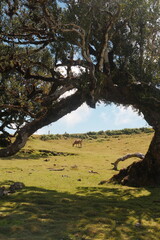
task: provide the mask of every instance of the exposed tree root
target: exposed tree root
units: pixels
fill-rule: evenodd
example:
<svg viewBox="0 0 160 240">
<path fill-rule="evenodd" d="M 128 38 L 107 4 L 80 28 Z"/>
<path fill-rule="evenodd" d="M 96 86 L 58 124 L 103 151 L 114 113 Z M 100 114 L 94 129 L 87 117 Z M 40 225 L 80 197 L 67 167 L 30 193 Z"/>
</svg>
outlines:
<svg viewBox="0 0 160 240">
<path fill-rule="evenodd" d="M 134 153 L 132 154 L 128 154 L 122 157 L 117 159 L 114 163 L 110 163 L 114 166 L 113 169 L 114 170 L 118 170 L 117 167 L 118 167 L 118 163 L 121 161 L 124 161 L 129 158 L 136 157 L 141 159 L 145 159 L 144 158 L 145 155 L 141 153 Z"/>
</svg>

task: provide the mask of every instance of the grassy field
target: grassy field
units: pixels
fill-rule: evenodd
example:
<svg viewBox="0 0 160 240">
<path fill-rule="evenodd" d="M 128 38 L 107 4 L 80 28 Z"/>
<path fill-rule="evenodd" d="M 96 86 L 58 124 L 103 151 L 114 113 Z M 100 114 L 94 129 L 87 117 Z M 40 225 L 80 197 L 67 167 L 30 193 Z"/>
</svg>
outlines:
<svg viewBox="0 0 160 240">
<path fill-rule="evenodd" d="M 0 173 L 0 180 L 1 186 L 8 186 L 14 182 L 24 182 L 25 188 L 21 190 L 0 199 L 0 239 L 5 240 L 9 239 L 16 240 L 160 240 L 160 192 L 158 188 L 132 188 L 111 184 L 99 185 L 100 181 L 108 179 L 117 172 L 112 170 L 112 163 L 118 158 L 128 153 L 140 152 L 145 153 L 152 137 L 152 133 L 149 134 L 143 133 L 142 134 L 115 136 L 105 138 L 101 137 L 91 140 L 84 140 L 82 148 L 72 147 L 73 139 L 61 139 L 57 140 L 43 141 L 37 136 L 32 136 L 25 147 L 23 152 L 6 159 L 0 159 L 1 172 Z M 53 156 L 49 155 L 43 156 L 39 152 L 40 149 L 53 151 L 73 153 L 75 155 L 63 156 Z M 118 169 L 125 167 L 137 159 L 132 158 L 120 163 Z M 27 153 L 31 150 L 30 154 Z"/>
</svg>

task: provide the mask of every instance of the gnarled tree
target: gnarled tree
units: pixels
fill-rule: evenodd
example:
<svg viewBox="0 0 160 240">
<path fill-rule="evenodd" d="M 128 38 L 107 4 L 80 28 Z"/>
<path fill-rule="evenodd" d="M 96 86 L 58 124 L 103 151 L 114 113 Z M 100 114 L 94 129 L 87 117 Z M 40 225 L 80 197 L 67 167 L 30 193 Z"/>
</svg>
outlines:
<svg viewBox="0 0 160 240">
<path fill-rule="evenodd" d="M 113 1 L 107 0 L 63 0 L 59 1 L 53 0 L 2 0 L 0 7 L 1 14 L 0 33 L 0 47 L 1 51 L 0 60 L 0 89 L 1 93 L 0 114 L 0 131 L 7 136 L 10 134 L 10 128 L 14 131 L 15 141 L 6 148 L 0 150 L 0 156 L 10 156 L 19 151 L 25 144 L 29 136 L 40 128 L 58 120 L 63 116 L 79 107 L 85 102 L 92 107 L 96 107 L 96 102 L 101 101 L 108 103 L 112 102 L 126 106 L 130 105 L 140 113 L 143 113 L 145 120 L 155 129 L 155 134 L 143 160 L 133 164 L 112 178 L 120 183 L 134 186 L 155 185 L 160 183 L 160 90 L 159 69 L 160 65 L 159 54 L 159 1 L 143 0 L 139 1 L 117 0 Z M 79 69 L 79 74 L 75 74 L 73 70 L 75 66 Z M 66 95 L 70 90 L 70 96 Z"/>
</svg>

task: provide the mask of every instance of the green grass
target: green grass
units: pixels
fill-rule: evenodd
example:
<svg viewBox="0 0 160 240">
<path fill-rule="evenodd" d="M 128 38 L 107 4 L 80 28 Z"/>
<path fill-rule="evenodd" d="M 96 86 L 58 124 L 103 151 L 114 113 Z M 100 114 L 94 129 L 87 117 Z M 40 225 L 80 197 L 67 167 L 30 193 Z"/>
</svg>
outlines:
<svg viewBox="0 0 160 240">
<path fill-rule="evenodd" d="M 13 182 L 18 181 L 23 182 L 26 187 L 18 192 L 4 197 L 0 199 L 0 239 L 5 240 L 9 239 L 14 240 L 159 240 L 160 224 L 160 193 L 159 188 L 131 188 L 112 184 L 98 185 L 100 181 L 109 179 L 117 171 L 113 171 L 111 163 L 121 156 L 128 153 L 139 152 L 145 153 L 151 140 L 152 134 L 144 134 L 130 136 L 124 135 L 117 137 L 100 138 L 92 140 L 85 140 L 82 148 L 71 147 L 73 139 L 64 139 L 45 141 L 41 141 L 37 136 L 31 137 L 25 148 L 27 150 L 31 149 L 35 150 L 30 154 L 26 153 L 20 153 L 15 156 L 0 160 L 1 171 L 0 176 L 0 180 L 1 186 L 7 186 Z M 67 156 L 48 156 L 42 157 L 38 151 L 40 149 L 63 152 L 75 153 L 77 155 Z M 119 164 L 119 169 L 125 167 L 137 159 L 133 158 Z M 53 171 L 57 169 L 65 169 L 62 171 Z"/>
</svg>

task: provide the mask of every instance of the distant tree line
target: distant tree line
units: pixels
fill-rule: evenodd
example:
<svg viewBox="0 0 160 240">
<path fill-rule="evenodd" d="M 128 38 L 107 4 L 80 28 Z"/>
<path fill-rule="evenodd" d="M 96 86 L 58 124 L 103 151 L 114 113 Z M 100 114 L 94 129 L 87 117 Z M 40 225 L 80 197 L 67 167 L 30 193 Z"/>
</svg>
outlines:
<svg viewBox="0 0 160 240">
<path fill-rule="evenodd" d="M 89 139 L 97 139 L 99 137 L 116 136 L 126 134 L 126 135 L 130 135 L 144 133 L 152 133 L 153 131 L 153 129 L 151 128 L 147 128 L 144 127 L 140 128 L 127 128 L 120 130 L 110 130 L 104 131 L 102 130 L 97 132 L 93 131 L 90 131 L 86 133 L 80 134 L 70 134 L 66 133 L 62 134 L 54 134 L 42 135 L 41 134 L 40 139 L 45 141 L 48 140 L 57 140 L 63 138 L 67 138 L 65 139 L 72 138 Z"/>
</svg>

